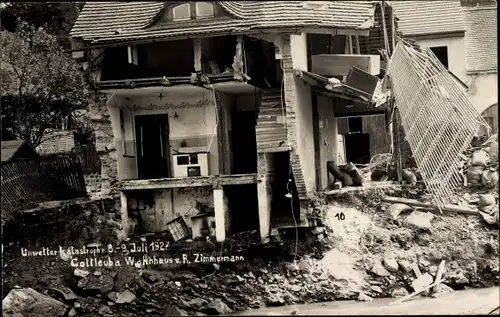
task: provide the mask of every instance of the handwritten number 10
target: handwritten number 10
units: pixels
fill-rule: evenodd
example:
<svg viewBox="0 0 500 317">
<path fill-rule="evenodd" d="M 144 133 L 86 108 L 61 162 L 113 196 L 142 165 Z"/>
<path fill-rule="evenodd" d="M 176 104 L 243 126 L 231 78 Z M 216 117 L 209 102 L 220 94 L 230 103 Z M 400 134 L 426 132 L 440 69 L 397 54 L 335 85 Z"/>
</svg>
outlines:
<svg viewBox="0 0 500 317">
<path fill-rule="evenodd" d="M 340 212 L 342 213 L 338 213 L 334 216 L 339 220 L 345 220 L 345 216 L 344 213 Z"/>
</svg>

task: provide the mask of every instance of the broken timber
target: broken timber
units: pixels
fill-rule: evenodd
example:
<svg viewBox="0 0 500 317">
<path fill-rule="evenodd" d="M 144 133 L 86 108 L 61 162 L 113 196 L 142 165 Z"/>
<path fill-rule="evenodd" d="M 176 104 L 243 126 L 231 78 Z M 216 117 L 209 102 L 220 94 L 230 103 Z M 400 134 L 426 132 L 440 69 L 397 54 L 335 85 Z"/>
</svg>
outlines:
<svg viewBox="0 0 500 317">
<path fill-rule="evenodd" d="M 121 181 L 120 186 L 120 190 L 148 190 L 176 188 L 197 187 L 212 187 L 217 188 L 221 186 L 234 185 L 255 184 L 261 181 L 257 175 L 258 174 L 241 174 L 237 175 L 225 175 L 176 178 L 167 178 L 144 180 L 133 180 Z"/>
<path fill-rule="evenodd" d="M 433 204 L 419 201 L 418 200 L 401 198 L 397 197 L 386 197 L 382 199 L 383 202 L 394 203 L 400 203 L 413 206 L 427 208 L 433 210 L 439 210 L 438 206 Z M 465 207 L 462 207 L 448 204 L 441 208 L 442 211 L 459 213 L 466 214 L 477 215 L 480 213 L 476 210 Z"/>
</svg>

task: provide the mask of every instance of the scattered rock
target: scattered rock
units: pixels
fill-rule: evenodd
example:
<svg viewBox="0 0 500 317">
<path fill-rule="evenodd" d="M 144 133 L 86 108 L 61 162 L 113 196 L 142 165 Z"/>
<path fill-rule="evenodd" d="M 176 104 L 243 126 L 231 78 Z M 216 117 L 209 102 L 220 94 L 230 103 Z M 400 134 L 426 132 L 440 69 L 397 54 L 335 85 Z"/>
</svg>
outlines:
<svg viewBox="0 0 500 317">
<path fill-rule="evenodd" d="M 74 308 L 78 309 L 81 308 L 81 304 L 77 302 L 76 302 L 73 304 Z"/>
<path fill-rule="evenodd" d="M 78 268 L 77 267 L 74 271 L 74 274 L 75 276 L 83 278 L 88 276 L 90 273 L 89 271 Z"/>
<path fill-rule="evenodd" d="M 175 281 L 175 285 L 178 287 L 181 287 L 181 283 L 179 281 Z"/>
<path fill-rule="evenodd" d="M 102 293 L 106 293 L 112 290 L 114 286 L 114 281 L 112 277 L 108 275 L 105 275 L 97 277 L 92 275 L 82 278 L 78 283 L 78 287 L 79 287 L 86 291 L 97 291 Z"/>
<path fill-rule="evenodd" d="M 433 265 L 431 266 L 430 266 L 428 271 L 431 275 L 435 277 L 437 273 L 438 269 L 438 266 L 434 265 Z"/>
<path fill-rule="evenodd" d="M 469 279 L 462 273 L 464 272 L 460 272 L 456 277 L 455 283 L 456 282 L 458 284 L 467 284 L 469 283 Z"/>
<path fill-rule="evenodd" d="M 419 262 L 420 269 L 421 268 L 425 268 L 429 267 L 431 263 L 428 261 L 424 259 L 420 259 Z"/>
<path fill-rule="evenodd" d="M 383 277 L 392 275 L 391 274 L 384 266 L 381 261 L 376 261 L 370 271 L 374 274 Z"/>
<path fill-rule="evenodd" d="M 246 280 L 238 275 L 236 275 L 236 278 L 239 283 L 240 281 L 240 283 L 245 281 Z"/>
<path fill-rule="evenodd" d="M 250 271 L 249 273 L 248 271 L 248 277 L 252 279 L 256 279 L 255 278 L 254 274 Z"/>
<path fill-rule="evenodd" d="M 323 227 L 318 227 L 314 228 L 311 232 L 312 234 L 317 235 L 324 232 L 325 230 L 325 228 Z"/>
<path fill-rule="evenodd" d="M 448 293 L 454 292 L 453 291 L 453 289 L 446 285 L 442 283 L 433 288 L 435 289 L 434 290 L 431 296 L 431 297 L 436 298 L 440 297 Z"/>
<path fill-rule="evenodd" d="M 174 305 L 166 305 L 162 307 L 162 312 L 164 316 L 188 316 L 188 313 L 184 310 Z"/>
<path fill-rule="evenodd" d="M 298 285 L 292 285 L 290 289 L 295 292 L 297 292 L 301 291 L 301 287 Z"/>
<path fill-rule="evenodd" d="M 188 302 L 188 306 L 191 307 L 197 307 L 202 306 L 208 303 L 207 302 L 207 301 L 201 298 L 195 298 Z"/>
<path fill-rule="evenodd" d="M 279 294 L 269 294 L 266 298 L 266 302 L 267 302 L 269 306 L 281 306 L 286 304 L 286 302 L 283 297 Z"/>
<path fill-rule="evenodd" d="M 396 298 L 399 297 L 403 297 L 409 295 L 409 292 L 404 288 L 398 288 L 394 290 L 393 291 L 391 295 L 391 296 Z"/>
<path fill-rule="evenodd" d="M 228 314 L 232 312 L 232 311 L 222 300 L 218 299 L 216 299 L 209 303 L 205 311 L 207 314 L 212 315 L 219 315 Z"/>
<path fill-rule="evenodd" d="M 402 260 L 398 261 L 399 266 L 407 273 L 408 273 L 412 271 L 412 263 L 406 260 Z"/>
<path fill-rule="evenodd" d="M 131 291 L 127 290 L 117 294 L 117 297 L 115 303 L 120 304 L 129 303 L 133 302 L 136 298 L 136 297 Z"/>
<path fill-rule="evenodd" d="M 112 309 L 109 307 L 105 305 L 102 305 L 99 309 L 98 313 L 103 316 L 112 316 L 113 314 Z"/>
<path fill-rule="evenodd" d="M 78 297 L 72 290 L 66 287 L 62 286 L 61 286 L 57 288 L 51 288 L 51 290 L 57 293 L 65 299 L 63 300 L 69 301 L 77 299 Z"/>
<path fill-rule="evenodd" d="M 67 253 L 63 250 L 61 249 L 59 253 L 60 257 L 63 261 L 68 262 L 72 259 L 72 255 L 71 255 Z"/>
<path fill-rule="evenodd" d="M 397 220 L 398 217 L 401 213 L 413 210 L 413 208 L 405 204 L 397 203 L 396 204 L 392 204 L 387 211 L 392 218 L 393 220 Z"/>
<path fill-rule="evenodd" d="M 370 289 L 375 292 L 378 293 L 383 293 L 383 291 L 381 287 L 379 286 L 373 285 L 375 286 L 371 286 Z"/>
<path fill-rule="evenodd" d="M 92 274 L 94 274 L 94 276 L 101 276 L 102 274 L 102 272 L 100 271 L 96 271 Z"/>
<path fill-rule="evenodd" d="M 480 196 L 479 194 L 479 199 L 478 206 L 480 207 L 491 206 L 496 204 L 496 202 L 495 197 L 491 194 L 481 194 Z"/>
<path fill-rule="evenodd" d="M 373 301 L 373 298 L 369 296 L 362 292 L 360 292 L 358 296 L 358 299 L 356 300 L 363 302 L 369 302 Z"/>
<path fill-rule="evenodd" d="M 383 259 L 383 264 L 386 269 L 390 272 L 394 273 L 398 271 L 399 267 L 398 262 L 393 258 L 387 257 Z"/>
<path fill-rule="evenodd" d="M 431 220 L 432 220 L 434 216 L 431 212 L 427 212 L 413 211 L 406 219 L 406 223 L 410 226 L 420 230 L 426 230 L 430 229 L 431 225 Z"/>
<path fill-rule="evenodd" d="M 117 302 L 116 301 L 118 297 L 118 296 L 117 292 L 108 292 L 110 293 L 106 293 L 108 294 L 106 295 L 108 299 L 109 299 L 113 302 Z"/>
<path fill-rule="evenodd" d="M 2 315 L 8 317 L 20 316 L 27 317 L 49 317 L 64 316 L 67 306 L 64 304 L 50 297 L 40 293 L 31 288 L 23 288 L 19 289 L 12 289 L 2 302 Z"/>
</svg>

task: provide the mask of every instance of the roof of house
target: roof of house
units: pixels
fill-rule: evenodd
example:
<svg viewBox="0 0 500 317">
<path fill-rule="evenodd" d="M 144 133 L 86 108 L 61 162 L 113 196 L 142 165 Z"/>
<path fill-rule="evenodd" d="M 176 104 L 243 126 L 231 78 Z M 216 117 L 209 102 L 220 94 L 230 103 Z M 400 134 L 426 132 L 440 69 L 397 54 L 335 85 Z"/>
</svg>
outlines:
<svg viewBox="0 0 500 317">
<path fill-rule="evenodd" d="M 460 3 L 460 0 L 436 1 L 410 1 L 390 1 L 398 20 L 398 31 L 402 32 L 404 36 L 413 36 L 434 34 L 456 32 L 465 31 Z"/>
<path fill-rule="evenodd" d="M 94 42 L 102 42 L 193 35 L 221 32 L 243 32 L 255 29 L 276 28 L 314 27 L 331 28 L 356 29 L 367 29 L 372 25 L 374 1 L 323 1 L 326 5 L 314 9 L 304 5 L 305 1 L 217 1 L 232 18 L 201 21 L 185 22 L 169 26 L 159 27 L 155 26 L 151 27 L 152 23 L 165 6 L 165 2 L 87 2 L 76 21 L 71 32 L 72 37 Z"/>
<path fill-rule="evenodd" d="M 12 140 L 10 141 L 2 141 L 1 144 L 1 162 L 4 163 L 10 161 L 26 142 L 27 141 L 19 140 Z"/>
<path fill-rule="evenodd" d="M 463 8 L 466 33 L 465 35 L 466 51 L 467 71 L 472 72 L 497 71 L 498 67 L 497 54 L 497 9 L 496 5 L 483 6 L 477 7 Z"/>
</svg>

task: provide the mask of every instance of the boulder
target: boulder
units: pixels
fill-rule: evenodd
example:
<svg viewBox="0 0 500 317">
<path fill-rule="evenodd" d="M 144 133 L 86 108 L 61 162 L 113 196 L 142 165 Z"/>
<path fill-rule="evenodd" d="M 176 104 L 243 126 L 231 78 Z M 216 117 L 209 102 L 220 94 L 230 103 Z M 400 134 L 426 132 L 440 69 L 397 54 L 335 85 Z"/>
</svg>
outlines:
<svg viewBox="0 0 500 317">
<path fill-rule="evenodd" d="M 419 230 L 426 230 L 430 229 L 431 225 L 431 221 L 434 217 L 435 216 L 431 213 L 427 212 L 413 211 L 406 219 L 406 223 L 411 227 L 413 227 Z"/>
<path fill-rule="evenodd" d="M 367 295 L 363 292 L 360 292 L 358 296 L 358 299 L 356 300 L 363 302 L 369 302 L 373 301 L 373 298 Z"/>
<path fill-rule="evenodd" d="M 55 292 L 61 296 L 64 300 L 69 301 L 77 299 L 78 297 L 72 290 L 66 287 L 62 286 L 55 288 L 51 288 L 51 290 Z"/>
<path fill-rule="evenodd" d="M 499 182 L 499 176 L 497 171 L 489 169 L 485 169 L 483 173 L 481 179 L 482 182 L 484 186 L 485 186 L 488 188 L 494 188 Z"/>
<path fill-rule="evenodd" d="M 381 261 L 376 261 L 370 271 L 372 273 L 376 275 L 381 277 L 390 276 L 391 274 L 384 266 Z"/>
<path fill-rule="evenodd" d="M 489 154 L 490 158 L 490 163 L 498 163 L 499 148 L 498 147 L 498 135 L 493 142 L 490 144 Z"/>
<path fill-rule="evenodd" d="M 99 309 L 98 311 L 99 315 L 104 316 L 113 316 L 113 312 L 111 308 L 105 305 L 102 305 Z"/>
<path fill-rule="evenodd" d="M 201 298 L 195 298 L 188 302 L 188 306 L 191 307 L 200 307 L 208 303 L 207 302 L 207 301 Z"/>
<path fill-rule="evenodd" d="M 412 270 L 412 263 L 406 260 L 400 260 L 399 262 L 398 260 L 399 267 L 400 267 L 407 273 L 411 272 Z"/>
<path fill-rule="evenodd" d="M 397 203 L 391 205 L 388 210 L 389 215 L 391 216 L 393 220 L 396 220 L 401 213 L 413 210 L 413 208 L 405 204 Z"/>
<path fill-rule="evenodd" d="M 384 292 L 383 291 L 381 287 L 379 286 L 374 285 L 369 288 L 372 290 L 372 291 L 380 294 Z"/>
<path fill-rule="evenodd" d="M 222 315 L 231 313 L 232 311 L 223 301 L 219 299 L 216 299 L 211 302 L 208 305 L 205 311 L 205 313 L 209 314 L 210 315 Z"/>
<path fill-rule="evenodd" d="M 468 184 L 477 185 L 481 184 L 481 181 L 482 175 L 484 171 L 484 166 L 470 166 L 467 171 L 466 178 L 467 178 L 467 182 Z"/>
<path fill-rule="evenodd" d="M 446 294 L 453 292 L 454 290 L 448 286 L 442 283 L 435 287 L 431 296 L 431 297 L 436 298 L 438 298 Z"/>
<path fill-rule="evenodd" d="M 483 194 L 479 195 L 479 200 L 478 205 L 479 207 L 492 206 L 496 204 L 496 202 L 495 197 L 491 194 Z"/>
<path fill-rule="evenodd" d="M 461 273 L 458 273 L 455 279 L 455 282 L 458 284 L 467 284 L 469 283 L 469 279 L 462 273 L 464 272 L 459 272 Z"/>
<path fill-rule="evenodd" d="M 408 184 L 412 185 L 416 184 L 417 180 L 417 178 L 415 174 L 411 171 L 407 169 L 404 169 L 402 173 L 402 177 L 405 183 Z"/>
<path fill-rule="evenodd" d="M 78 268 L 77 267 L 74 271 L 74 274 L 75 276 L 83 278 L 88 276 L 90 273 L 89 271 Z"/>
<path fill-rule="evenodd" d="M 124 291 L 119 293 L 117 293 L 117 297 L 115 301 L 115 303 L 120 304 L 129 303 L 133 302 L 136 298 L 136 297 L 131 291 L 127 290 Z"/>
<path fill-rule="evenodd" d="M 162 307 L 162 314 L 165 316 L 188 316 L 187 312 L 181 309 L 174 305 L 166 305 Z"/>
<path fill-rule="evenodd" d="M 394 273 L 398 271 L 399 267 L 398 263 L 395 259 L 390 257 L 386 257 L 385 259 L 384 257 L 383 264 L 384 266 L 389 272 Z"/>
<path fill-rule="evenodd" d="M 281 306 L 286 304 L 286 302 L 283 297 L 279 294 L 269 294 L 265 299 L 269 306 Z"/>
<path fill-rule="evenodd" d="M 490 159 L 489 155 L 486 151 L 480 150 L 473 153 L 470 161 L 472 166 L 486 166 L 488 163 Z"/>
<path fill-rule="evenodd" d="M 399 297 L 404 297 L 410 294 L 409 293 L 405 288 L 398 288 L 392 291 L 391 296 L 396 298 Z"/>
<path fill-rule="evenodd" d="M 31 288 L 26 288 L 22 289 L 12 289 L 2 302 L 2 315 L 8 317 L 20 316 L 27 317 L 51 317 L 64 316 L 65 313 L 68 307 L 64 304 L 50 297 L 40 293 Z"/>
</svg>

